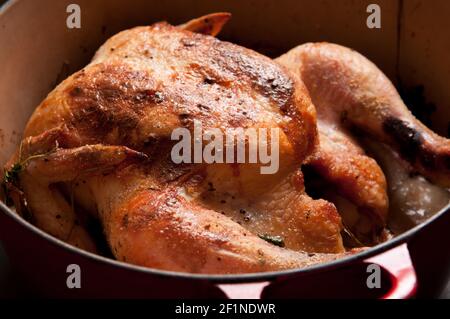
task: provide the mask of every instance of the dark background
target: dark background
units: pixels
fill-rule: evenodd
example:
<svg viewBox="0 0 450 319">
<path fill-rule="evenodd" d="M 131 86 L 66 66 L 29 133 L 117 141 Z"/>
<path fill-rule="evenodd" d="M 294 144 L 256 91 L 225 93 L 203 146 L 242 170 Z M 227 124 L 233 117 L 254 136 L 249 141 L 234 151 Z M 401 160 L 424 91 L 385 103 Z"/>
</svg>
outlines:
<svg viewBox="0 0 450 319">
<path fill-rule="evenodd" d="M 25 292 L 23 288 L 24 284 L 20 283 L 20 279 L 15 275 L 14 270 L 9 263 L 4 251 L 0 242 L 0 298 L 4 298 L 31 297 Z M 441 296 L 434 296 L 437 297 L 450 299 L 450 280 L 445 291 Z M 0 6 L 7 2 L 4 0 L 0 0 Z"/>
</svg>

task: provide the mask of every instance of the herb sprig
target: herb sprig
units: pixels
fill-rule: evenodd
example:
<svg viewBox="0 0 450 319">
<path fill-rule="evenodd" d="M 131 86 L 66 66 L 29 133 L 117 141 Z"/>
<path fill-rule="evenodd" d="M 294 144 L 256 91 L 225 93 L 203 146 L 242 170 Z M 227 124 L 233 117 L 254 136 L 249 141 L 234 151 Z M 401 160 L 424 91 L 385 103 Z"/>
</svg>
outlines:
<svg viewBox="0 0 450 319">
<path fill-rule="evenodd" d="M 272 244 L 280 247 L 284 247 L 285 245 L 283 238 L 280 236 L 274 236 L 266 234 L 260 235 L 262 234 L 258 235 L 260 238 Z"/>
<path fill-rule="evenodd" d="M 59 146 L 57 140 L 55 147 L 51 150 L 45 153 L 39 154 L 34 154 L 29 156 L 22 161 L 22 149 L 23 143 L 20 144 L 19 149 L 19 158 L 18 162 L 12 165 L 10 169 L 5 170 L 2 183 L 2 187 L 5 197 L 5 203 L 9 206 L 13 206 L 13 201 L 10 196 L 10 191 L 15 190 L 20 190 L 20 175 L 28 163 L 32 160 L 45 157 L 54 152 Z"/>
</svg>

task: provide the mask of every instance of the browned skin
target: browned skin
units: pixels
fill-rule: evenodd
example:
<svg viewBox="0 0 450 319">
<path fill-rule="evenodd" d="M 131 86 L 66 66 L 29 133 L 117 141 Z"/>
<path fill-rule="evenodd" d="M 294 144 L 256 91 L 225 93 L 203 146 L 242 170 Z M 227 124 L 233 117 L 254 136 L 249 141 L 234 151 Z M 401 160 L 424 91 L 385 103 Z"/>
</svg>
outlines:
<svg viewBox="0 0 450 319">
<path fill-rule="evenodd" d="M 30 150 L 49 153 L 30 161 L 21 175 L 21 182 L 39 226 L 74 245 L 93 250 L 90 238 L 79 225 L 70 223 L 72 211 L 68 208 L 64 210 L 64 200 L 48 194 L 50 184 L 58 182 L 77 181 L 89 189 L 97 207 L 97 212 L 104 225 L 104 231 L 113 252 L 118 259 L 149 267 L 196 273 L 243 273 L 302 267 L 339 258 L 341 254 L 310 254 L 277 247 L 262 240 L 250 231 L 236 223 L 224 214 L 208 208 L 199 194 L 203 191 L 201 185 L 204 180 L 204 172 L 201 168 L 197 173 L 179 176 L 169 174 L 165 163 L 158 161 L 152 164 L 146 155 L 121 146 L 88 145 L 69 149 L 60 148 L 54 149 L 55 142 L 65 142 L 66 129 L 56 129 L 28 141 L 22 151 L 24 156 L 30 156 Z M 311 225 L 312 229 L 304 227 L 303 232 L 310 236 L 308 240 L 319 240 L 324 237 L 315 237 L 316 231 L 314 223 L 323 224 L 322 218 L 331 219 L 329 229 L 332 233 L 333 225 L 334 207 L 329 205 L 331 216 L 319 216 L 327 211 L 318 209 L 316 204 L 305 196 L 302 201 L 312 206 L 307 218 L 312 221 L 304 224 L 299 217 L 286 215 L 285 221 L 300 222 L 304 226 Z M 326 225 L 321 225 L 322 230 L 326 231 Z M 303 181 L 296 179 L 293 184 Z"/>
<path fill-rule="evenodd" d="M 421 174 L 441 186 L 450 187 L 450 140 L 437 135 L 414 117 L 405 105 L 389 79 L 370 61 L 356 52 L 338 45 L 326 43 L 309 44 L 298 46 L 276 60 L 301 76 L 318 110 L 319 119 L 325 116 L 338 126 L 344 121 L 344 126 L 354 126 L 368 133 L 374 138 L 390 145 L 399 151 L 406 160 Z"/>
<path fill-rule="evenodd" d="M 326 43 L 309 43 L 295 48 L 277 59 L 279 63 L 287 67 L 302 78 L 317 109 L 320 146 L 310 163 L 323 177 L 335 185 L 339 193 L 348 198 L 372 219 L 378 230 L 385 225 L 387 215 L 388 201 L 385 178 L 381 170 L 374 160 L 368 157 L 349 133 L 348 128 L 356 128 L 369 134 L 372 138 L 390 145 L 399 151 L 418 172 L 440 185 L 446 187 L 450 186 L 450 141 L 435 134 L 416 119 L 405 106 L 396 90 L 390 81 L 374 64 L 358 53 L 342 46 Z"/>
<path fill-rule="evenodd" d="M 49 190 L 55 182 L 74 183 L 73 192 L 77 204 L 100 218 L 109 244 L 116 258 L 128 262 L 162 269 L 204 273 L 226 273 L 253 272 L 300 267 L 337 258 L 344 252 L 341 235 L 342 226 L 339 214 L 331 203 L 321 200 L 312 200 L 304 191 L 302 176 L 298 168 L 312 153 L 317 143 L 315 110 L 301 81 L 273 61 L 250 50 L 211 37 L 182 30 L 163 22 L 147 27 L 139 27 L 122 32 L 108 40 L 98 51 L 91 64 L 62 82 L 37 108 L 25 130 L 25 137 L 33 137 L 22 150 L 22 158 L 43 152 L 41 145 L 57 145 L 49 154 L 30 161 L 21 175 L 20 184 L 27 199 L 36 188 L 35 181 Z M 170 158 L 172 130 L 179 127 L 192 128 L 194 118 L 205 128 L 263 127 L 280 129 L 280 170 L 274 175 L 259 175 L 260 164 L 175 165 Z M 29 201 L 29 208 L 41 228 L 64 240 L 70 237 L 70 228 L 50 218 L 60 206 L 65 206 L 64 222 L 72 226 L 76 214 L 52 194 L 45 194 L 46 203 Z M 286 248 L 279 248 L 259 238 L 259 234 L 279 235 L 285 239 Z M 10 161 L 7 168 L 19 160 L 18 152 Z M 336 253 L 310 256 L 298 250 L 315 253 Z M 242 208 L 251 215 L 241 220 Z M 130 163 L 129 157 L 141 160 Z"/>
</svg>

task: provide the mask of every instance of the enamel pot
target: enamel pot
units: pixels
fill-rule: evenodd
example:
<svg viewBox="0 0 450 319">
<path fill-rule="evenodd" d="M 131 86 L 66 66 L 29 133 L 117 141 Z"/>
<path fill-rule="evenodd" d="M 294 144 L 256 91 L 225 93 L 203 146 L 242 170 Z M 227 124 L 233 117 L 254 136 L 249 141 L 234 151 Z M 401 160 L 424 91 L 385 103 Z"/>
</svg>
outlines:
<svg viewBox="0 0 450 319">
<path fill-rule="evenodd" d="M 227 11 L 234 15 L 220 37 L 251 48 L 274 57 L 299 44 L 309 41 L 331 41 L 354 48 L 372 60 L 397 84 L 409 87 L 424 85 L 426 98 L 436 104 L 436 110 L 431 115 L 434 130 L 446 136 L 450 113 L 450 92 L 447 88 L 450 78 L 450 39 L 443 30 L 450 30 L 450 3 L 446 0 L 429 2 L 425 7 L 420 0 L 394 1 L 389 0 L 377 1 L 381 11 L 381 29 L 367 27 L 367 11 L 370 1 L 312 1 L 266 0 L 242 1 L 176 0 L 168 2 L 146 0 L 76 1 L 81 11 L 81 28 L 67 28 L 68 6 L 73 0 L 8 1 L 0 11 L 0 161 L 2 166 L 19 143 L 24 126 L 36 106 L 57 83 L 86 64 L 96 50 L 108 37 L 121 30 L 138 25 L 145 25 L 162 20 L 176 24 L 210 12 Z M 218 276 L 184 274 L 138 267 L 82 251 L 48 235 L 14 214 L 7 206 L 0 202 L 0 240 L 17 276 L 30 294 L 48 297 L 89 298 L 203 298 L 207 297 L 250 298 L 407 298 L 415 296 L 432 296 L 439 292 L 448 281 L 450 266 L 450 251 L 445 244 L 450 242 L 450 207 L 445 208 L 426 222 L 387 242 L 355 255 L 329 263 L 304 269 L 258 274 Z M 69 289 L 66 284 L 68 265 L 79 264 L 81 271 L 81 289 Z M 367 288 L 368 268 L 370 264 L 379 264 L 381 271 L 381 288 Z"/>
</svg>

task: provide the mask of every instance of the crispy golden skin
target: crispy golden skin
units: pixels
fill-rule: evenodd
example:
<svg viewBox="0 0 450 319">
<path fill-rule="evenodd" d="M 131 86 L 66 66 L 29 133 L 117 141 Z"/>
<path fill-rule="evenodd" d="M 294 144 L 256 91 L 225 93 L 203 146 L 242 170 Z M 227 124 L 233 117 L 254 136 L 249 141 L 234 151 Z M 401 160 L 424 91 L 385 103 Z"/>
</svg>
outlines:
<svg viewBox="0 0 450 319">
<path fill-rule="evenodd" d="M 56 189 L 49 193 L 55 183 L 71 184 L 76 203 L 100 218 L 109 244 L 116 259 L 160 269 L 205 273 L 226 273 L 253 272 L 300 267 L 337 258 L 344 252 L 341 235 L 342 227 L 340 217 L 333 204 L 320 200 L 312 200 L 305 192 L 299 167 L 312 153 L 317 143 L 316 113 L 308 94 L 301 81 L 273 61 L 253 51 L 201 34 L 196 34 L 161 22 L 148 27 L 139 27 L 122 32 L 108 40 L 99 50 L 90 64 L 61 83 L 38 107 L 26 127 L 22 154 L 17 153 L 6 167 L 11 167 L 18 159 L 41 153 L 51 145 L 56 148 L 50 154 L 31 160 L 21 175 L 20 183 L 26 198 L 30 197 L 38 183 L 46 189 L 45 200 L 30 201 L 28 205 L 40 227 L 60 238 L 92 251 L 84 232 L 80 238 L 73 238 L 76 218 Z M 175 128 L 184 127 L 192 130 L 194 119 L 200 121 L 204 128 L 280 128 L 280 170 L 274 175 L 259 175 L 259 164 L 175 165 L 170 158 L 171 134 Z M 277 247 L 258 237 L 266 234 L 284 237 L 285 248 Z M 242 210 L 251 213 L 250 217 L 240 221 Z M 66 213 L 55 219 L 60 204 Z"/>
</svg>

